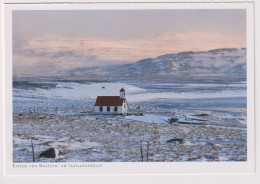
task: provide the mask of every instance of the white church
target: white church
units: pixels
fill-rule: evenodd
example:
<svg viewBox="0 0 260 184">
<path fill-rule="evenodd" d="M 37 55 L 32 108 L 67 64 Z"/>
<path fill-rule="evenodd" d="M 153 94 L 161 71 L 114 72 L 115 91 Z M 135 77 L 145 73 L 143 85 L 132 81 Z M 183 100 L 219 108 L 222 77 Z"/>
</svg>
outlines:
<svg viewBox="0 0 260 184">
<path fill-rule="evenodd" d="M 120 95 L 118 96 L 97 96 L 96 102 L 94 106 L 95 110 L 95 113 L 100 114 L 126 114 L 127 112 L 127 102 L 125 96 L 126 92 L 124 88 L 123 87 L 120 91 Z"/>
</svg>

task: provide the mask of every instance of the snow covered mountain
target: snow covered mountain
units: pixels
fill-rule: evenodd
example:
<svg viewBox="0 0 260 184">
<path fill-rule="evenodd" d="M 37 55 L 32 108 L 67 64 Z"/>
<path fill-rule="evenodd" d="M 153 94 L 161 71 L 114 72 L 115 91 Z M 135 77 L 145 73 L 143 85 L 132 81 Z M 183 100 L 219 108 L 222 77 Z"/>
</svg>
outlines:
<svg viewBox="0 0 260 184">
<path fill-rule="evenodd" d="M 182 52 L 177 54 L 173 54 L 163 55 L 156 58 L 148 59 L 141 60 L 135 63 L 123 65 L 103 67 L 98 67 L 84 68 L 73 70 L 71 73 L 72 76 L 83 76 L 95 78 L 99 78 L 101 77 L 113 80 L 114 79 L 157 79 L 170 79 L 187 78 L 191 79 L 214 78 L 223 78 L 227 79 L 229 78 L 242 79 L 246 79 L 246 49 L 245 48 L 241 49 L 222 49 L 210 50 L 206 52 Z"/>
</svg>

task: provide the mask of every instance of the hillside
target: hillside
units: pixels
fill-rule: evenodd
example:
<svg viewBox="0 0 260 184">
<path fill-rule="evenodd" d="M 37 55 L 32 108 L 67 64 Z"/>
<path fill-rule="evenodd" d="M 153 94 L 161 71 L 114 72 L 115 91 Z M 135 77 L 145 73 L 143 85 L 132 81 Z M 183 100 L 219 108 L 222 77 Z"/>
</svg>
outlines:
<svg viewBox="0 0 260 184">
<path fill-rule="evenodd" d="M 160 56 L 156 58 L 147 59 L 141 60 L 135 63 L 131 64 L 112 66 L 105 67 L 101 67 L 79 68 L 71 71 L 71 76 L 77 77 L 96 78 L 105 78 L 108 80 L 115 80 L 120 79 L 124 80 L 145 79 L 160 79 L 164 80 L 169 79 L 174 79 L 201 80 L 206 78 L 210 80 L 211 79 L 228 80 L 232 79 L 239 80 L 246 80 L 246 49 L 242 49 L 220 49 L 212 50 L 205 52 L 183 52 L 176 54 L 169 54 Z"/>
</svg>

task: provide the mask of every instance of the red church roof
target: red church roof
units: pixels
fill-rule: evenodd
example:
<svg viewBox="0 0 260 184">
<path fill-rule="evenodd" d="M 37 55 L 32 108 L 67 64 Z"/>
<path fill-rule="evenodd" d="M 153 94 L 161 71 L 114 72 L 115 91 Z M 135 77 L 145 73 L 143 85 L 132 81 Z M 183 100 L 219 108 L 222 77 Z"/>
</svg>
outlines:
<svg viewBox="0 0 260 184">
<path fill-rule="evenodd" d="M 97 96 L 97 97 L 96 101 L 95 106 L 122 106 L 124 101 L 126 100 L 124 98 L 120 98 L 120 96 Z M 123 89 L 122 87 L 121 91 Z"/>
<path fill-rule="evenodd" d="M 119 91 L 121 92 L 125 92 L 125 89 L 123 88 Z"/>
</svg>

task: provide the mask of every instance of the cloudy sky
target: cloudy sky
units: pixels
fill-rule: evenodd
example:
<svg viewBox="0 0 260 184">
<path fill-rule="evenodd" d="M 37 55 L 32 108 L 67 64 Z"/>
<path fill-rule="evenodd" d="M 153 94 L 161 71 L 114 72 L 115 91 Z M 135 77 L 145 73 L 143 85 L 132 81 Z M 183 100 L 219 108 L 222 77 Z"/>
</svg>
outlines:
<svg viewBox="0 0 260 184">
<path fill-rule="evenodd" d="M 45 10 L 39 11 L 23 11 L 19 10 L 13 11 L 13 53 L 14 75 L 54 75 L 60 72 L 79 67 L 101 66 L 115 64 L 123 64 L 136 61 L 147 58 L 153 58 L 165 54 L 171 54 L 186 51 L 205 51 L 220 48 L 241 48 L 246 47 L 246 11 L 225 9 L 221 10 L 197 10 L 84 10 L 57 10 L 49 11 Z"/>
</svg>

